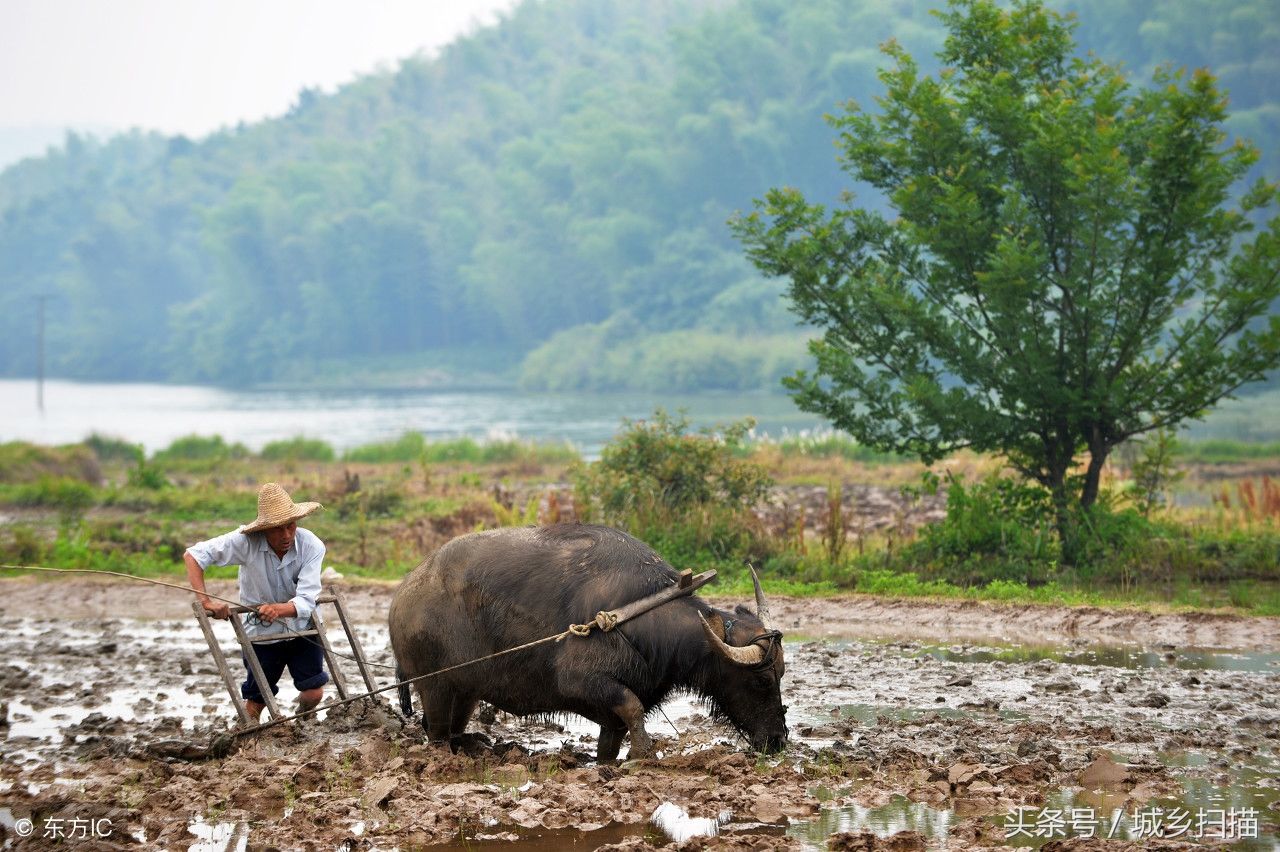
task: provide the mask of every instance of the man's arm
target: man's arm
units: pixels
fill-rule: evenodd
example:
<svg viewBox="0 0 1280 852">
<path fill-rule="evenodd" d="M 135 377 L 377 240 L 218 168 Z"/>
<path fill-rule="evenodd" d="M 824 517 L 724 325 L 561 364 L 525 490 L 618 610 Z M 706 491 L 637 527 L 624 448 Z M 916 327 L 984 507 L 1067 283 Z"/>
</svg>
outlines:
<svg viewBox="0 0 1280 852">
<path fill-rule="evenodd" d="M 224 602 L 215 602 L 211 600 L 205 588 L 203 569 L 189 550 L 184 553 L 184 560 L 188 580 L 190 585 L 198 594 L 201 603 L 205 610 L 217 619 L 229 619 L 229 605 Z"/>
<path fill-rule="evenodd" d="M 188 548 L 183 557 L 190 586 L 198 593 L 202 606 L 216 618 L 225 619 L 229 617 L 229 606 L 223 602 L 213 603 L 205 589 L 203 571 L 209 567 L 236 564 L 243 565 L 249 556 L 248 545 L 248 537 L 236 531 L 194 544 Z"/>
<path fill-rule="evenodd" d="M 294 607 L 296 615 L 301 618 L 310 618 L 316 606 L 316 598 L 321 590 L 321 582 L 320 578 L 323 560 L 327 550 L 318 538 L 312 536 L 312 546 L 308 548 L 306 560 L 299 574 L 294 597 L 285 605 Z"/>
</svg>

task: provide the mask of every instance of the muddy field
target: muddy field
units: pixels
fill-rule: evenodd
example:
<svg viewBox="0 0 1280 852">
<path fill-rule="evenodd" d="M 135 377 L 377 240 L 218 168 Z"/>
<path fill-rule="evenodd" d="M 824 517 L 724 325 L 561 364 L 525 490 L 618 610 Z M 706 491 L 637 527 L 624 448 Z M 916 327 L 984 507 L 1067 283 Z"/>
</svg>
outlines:
<svg viewBox="0 0 1280 852">
<path fill-rule="evenodd" d="M 849 599 L 775 601 L 774 614 L 787 630 L 784 690 L 793 740 L 784 755 L 759 758 L 687 697 L 673 700 L 647 724 L 660 743 L 661 759 L 597 766 L 593 727 L 573 718 L 527 721 L 481 711 L 465 752 L 433 746 L 385 704 L 359 704 L 234 740 L 225 736 L 235 717 L 206 645 L 181 593 L 127 582 L 0 580 L 0 846 L 17 849 L 73 848 L 500 849 L 803 849 L 1174 848 L 1186 843 L 1280 849 L 1280 619 Z M 385 617 L 389 586 L 343 586 L 369 659 L 387 661 Z M 222 647 L 235 647 L 228 625 L 219 624 Z"/>
</svg>

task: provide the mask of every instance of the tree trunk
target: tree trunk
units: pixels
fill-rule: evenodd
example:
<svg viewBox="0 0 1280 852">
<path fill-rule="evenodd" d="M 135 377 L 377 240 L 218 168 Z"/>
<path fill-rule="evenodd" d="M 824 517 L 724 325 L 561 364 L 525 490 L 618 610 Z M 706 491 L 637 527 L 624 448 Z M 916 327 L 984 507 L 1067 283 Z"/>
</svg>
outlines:
<svg viewBox="0 0 1280 852">
<path fill-rule="evenodd" d="M 1051 492 L 1055 515 L 1055 523 L 1060 543 L 1061 562 L 1064 567 L 1075 567 L 1078 555 L 1076 528 L 1074 521 L 1073 500 L 1067 489 L 1066 476 L 1070 466 L 1070 453 L 1064 455 L 1060 452 L 1054 452 L 1049 469 L 1049 480 L 1047 484 Z"/>
<path fill-rule="evenodd" d="M 1085 480 L 1080 499 L 1080 504 L 1083 509 L 1089 509 L 1096 501 L 1099 491 L 1101 474 L 1109 453 L 1109 448 L 1102 446 L 1090 448 L 1090 461 L 1086 471 Z"/>
<path fill-rule="evenodd" d="M 1090 459 L 1086 472 L 1084 485 L 1080 497 L 1080 506 L 1087 511 L 1096 501 L 1099 491 L 1101 474 L 1111 447 L 1105 440 L 1098 425 L 1093 425 L 1088 436 L 1088 446 L 1090 454 Z"/>
<path fill-rule="evenodd" d="M 1064 483 L 1060 483 L 1053 489 L 1053 497 L 1056 525 L 1060 543 L 1061 565 L 1067 568 L 1073 568 L 1077 565 L 1080 553 L 1078 537 L 1078 527 L 1072 507 L 1073 502 L 1072 497 L 1067 491 Z"/>
</svg>

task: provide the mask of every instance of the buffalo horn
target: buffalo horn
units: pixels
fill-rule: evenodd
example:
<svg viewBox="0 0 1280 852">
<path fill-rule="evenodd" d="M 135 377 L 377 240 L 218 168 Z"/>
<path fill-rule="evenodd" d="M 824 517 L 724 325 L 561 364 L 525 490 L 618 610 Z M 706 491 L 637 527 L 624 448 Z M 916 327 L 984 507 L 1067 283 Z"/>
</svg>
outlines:
<svg viewBox="0 0 1280 852">
<path fill-rule="evenodd" d="M 756 644 L 743 647 L 732 646 L 724 642 L 703 615 L 699 614 L 704 631 L 714 650 L 720 655 L 729 661 L 743 666 L 754 666 L 759 664 L 764 660 L 765 650 Z"/>
<path fill-rule="evenodd" d="M 756 615 L 766 631 L 771 631 L 775 630 L 769 613 L 767 604 L 756 572 L 753 566 L 749 566 L 754 586 L 756 602 Z"/>
</svg>

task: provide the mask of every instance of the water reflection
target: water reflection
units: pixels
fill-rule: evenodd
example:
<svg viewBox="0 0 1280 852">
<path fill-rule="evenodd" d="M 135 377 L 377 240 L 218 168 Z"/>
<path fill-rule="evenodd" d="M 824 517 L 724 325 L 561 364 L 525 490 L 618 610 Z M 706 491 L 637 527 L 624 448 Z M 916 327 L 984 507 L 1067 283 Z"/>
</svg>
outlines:
<svg viewBox="0 0 1280 852">
<path fill-rule="evenodd" d="M 189 852 L 245 852 L 248 846 L 249 826 L 247 822 L 224 822 L 212 823 L 208 822 L 198 816 L 188 824 L 188 832 L 198 839 L 188 847 Z"/>
<path fill-rule="evenodd" d="M 793 823 L 787 831 L 788 836 L 798 838 L 806 848 L 826 849 L 829 837 L 837 833 L 870 831 L 883 838 L 903 831 L 915 831 L 929 838 L 946 838 L 954 818 L 953 811 L 912 802 L 903 796 L 894 796 L 884 806 L 866 807 L 854 803 L 843 807 L 822 810 L 814 819 Z"/>
</svg>

